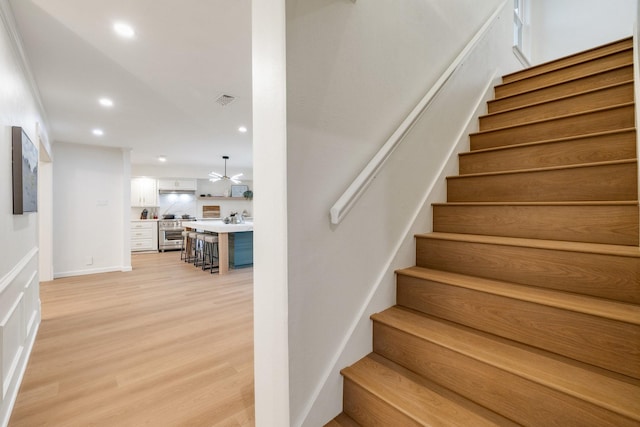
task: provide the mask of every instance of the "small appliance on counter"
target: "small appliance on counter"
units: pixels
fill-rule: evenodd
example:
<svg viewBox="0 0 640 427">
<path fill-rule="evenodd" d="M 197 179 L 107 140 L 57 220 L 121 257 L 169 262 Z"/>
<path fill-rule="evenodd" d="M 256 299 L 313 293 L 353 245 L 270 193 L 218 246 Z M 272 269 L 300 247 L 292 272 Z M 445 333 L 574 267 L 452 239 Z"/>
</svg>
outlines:
<svg viewBox="0 0 640 427">
<path fill-rule="evenodd" d="M 147 219 L 148 215 L 148 211 L 146 208 L 141 212 L 140 219 Z"/>
</svg>

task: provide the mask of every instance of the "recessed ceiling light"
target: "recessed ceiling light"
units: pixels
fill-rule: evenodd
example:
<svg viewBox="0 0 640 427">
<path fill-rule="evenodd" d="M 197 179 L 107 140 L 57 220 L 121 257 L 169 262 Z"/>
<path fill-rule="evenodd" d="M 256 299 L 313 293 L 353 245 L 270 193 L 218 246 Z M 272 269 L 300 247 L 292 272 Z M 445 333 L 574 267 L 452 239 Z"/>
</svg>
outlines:
<svg viewBox="0 0 640 427">
<path fill-rule="evenodd" d="M 111 107 L 114 105 L 112 100 L 108 98 L 100 98 L 99 100 L 99 104 L 105 107 Z"/>
<path fill-rule="evenodd" d="M 246 133 L 248 129 L 244 126 L 240 126 L 238 129 L 238 131 L 242 133 Z"/>
<path fill-rule="evenodd" d="M 113 27 L 114 31 L 120 36 L 126 38 L 132 38 L 135 36 L 135 32 L 133 28 L 129 24 L 122 22 L 116 22 Z"/>
<path fill-rule="evenodd" d="M 157 160 L 160 162 L 166 162 L 167 160 L 166 156 L 161 156 L 163 155 L 159 156 L 158 155 Z"/>
<path fill-rule="evenodd" d="M 104 131 L 101 129 L 97 129 L 97 128 L 92 130 L 92 133 L 97 136 L 102 136 L 104 135 Z"/>
</svg>

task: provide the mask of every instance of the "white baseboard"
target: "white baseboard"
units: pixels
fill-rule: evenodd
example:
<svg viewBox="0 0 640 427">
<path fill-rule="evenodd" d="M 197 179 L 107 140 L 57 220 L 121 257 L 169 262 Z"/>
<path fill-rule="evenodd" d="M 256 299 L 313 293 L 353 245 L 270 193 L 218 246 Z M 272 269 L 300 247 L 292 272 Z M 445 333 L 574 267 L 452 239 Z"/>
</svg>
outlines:
<svg viewBox="0 0 640 427">
<path fill-rule="evenodd" d="M 113 266 L 109 267 L 95 268 L 87 269 L 70 271 L 62 272 L 54 272 L 54 279 L 58 278 L 78 276 L 84 275 L 104 273 L 112 272 L 125 271 L 130 271 L 128 270 L 124 270 L 128 267 L 118 266 Z"/>
<path fill-rule="evenodd" d="M 517 46 L 513 46 L 513 53 L 524 68 L 528 68 L 531 67 L 531 64 L 527 57 L 524 54 Z"/>
</svg>

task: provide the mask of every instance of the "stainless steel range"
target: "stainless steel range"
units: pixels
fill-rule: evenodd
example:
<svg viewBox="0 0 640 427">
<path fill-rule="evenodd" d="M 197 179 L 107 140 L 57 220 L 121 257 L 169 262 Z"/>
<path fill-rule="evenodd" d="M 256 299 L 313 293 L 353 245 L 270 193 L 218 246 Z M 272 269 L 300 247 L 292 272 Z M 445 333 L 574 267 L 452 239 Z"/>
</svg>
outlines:
<svg viewBox="0 0 640 427">
<path fill-rule="evenodd" d="M 162 219 L 158 221 L 158 249 L 163 252 L 166 250 L 180 250 L 182 243 L 182 231 L 184 231 L 184 227 L 182 225 L 182 219 Z"/>
</svg>

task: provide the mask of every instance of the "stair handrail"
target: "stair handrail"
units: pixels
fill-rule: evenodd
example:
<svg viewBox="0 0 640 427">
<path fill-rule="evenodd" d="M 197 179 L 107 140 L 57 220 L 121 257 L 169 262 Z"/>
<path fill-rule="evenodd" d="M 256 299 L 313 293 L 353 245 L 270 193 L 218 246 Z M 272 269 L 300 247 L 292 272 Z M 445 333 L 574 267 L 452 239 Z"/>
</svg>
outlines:
<svg viewBox="0 0 640 427">
<path fill-rule="evenodd" d="M 423 112 L 427 109 L 434 99 L 458 68 L 462 65 L 469 54 L 487 31 L 503 9 L 508 0 L 504 0 L 495 10 L 491 16 L 472 38 L 430 89 L 399 126 L 330 209 L 331 224 L 339 224 L 363 194 L 392 153 L 415 124 Z"/>
</svg>

